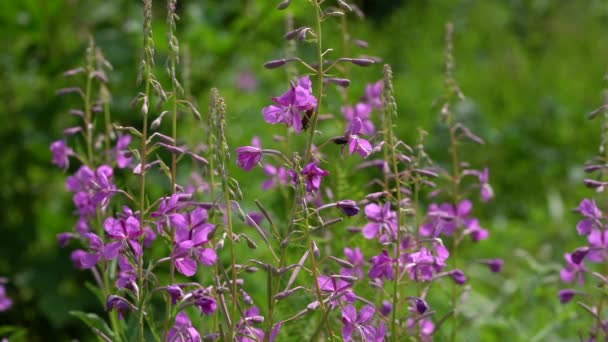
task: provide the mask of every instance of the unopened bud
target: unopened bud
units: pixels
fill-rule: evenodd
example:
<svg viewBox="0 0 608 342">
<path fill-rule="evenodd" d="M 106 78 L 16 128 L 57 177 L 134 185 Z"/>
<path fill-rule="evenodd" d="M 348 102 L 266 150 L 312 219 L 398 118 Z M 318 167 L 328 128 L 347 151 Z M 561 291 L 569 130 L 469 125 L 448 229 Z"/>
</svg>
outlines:
<svg viewBox="0 0 608 342">
<path fill-rule="evenodd" d="M 312 243 L 313 253 L 315 257 L 319 258 L 321 254 L 319 249 L 316 243 L 316 242 L 313 241 Z"/>
<path fill-rule="evenodd" d="M 351 62 L 352 63 L 359 66 L 365 67 L 375 63 L 375 61 L 370 59 L 362 58 L 354 58 L 350 60 Z"/>
<path fill-rule="evenodd" d="M 353 216 L 357 215 L 359 213 L 360 209 L 355 201 L 351 200 L 342 200 L 337 202 L 337 206 L 345 215 L 350 217 Z"/>
<path fill-rule="evenodd" d="M 283 1 L 277 5 L 277 9 L 282 10 L 286 9 L 290 4 L 291 2 L 291 0 L 285 0 Z"/>
<path fill-rule="evenodd" d="M 584 246 L 586 247 L 580 247 L 574 250 L 571 254 L 571 259 L 573 263 L 579 265 L 583 260 L 589 252 L 589 247 Z"/>
<path fill-rule="evenodd" d="M 281 59 L 277 60 L 274 60 L 264 63 L 264 67 L 268 69 L 274 69 L 282 66 L 286 64 L 287 60 L 285 59 Z"/>
<path fill-rule="evenodd" d="M 326 78 L 325 80 L 330 83 L 333 83 L 341 87 L 345 88 L 349 86 L 350 84 L 350 80 L 342 78 Z"/>
<path fill-rule="evenodd" d="M 352 41 L 354 42 L 353 43 L 359 47 L 364 48 L 368 48 L 369 44 L 365 41 L 357 39 L 356 39 Z"/>
</svg>

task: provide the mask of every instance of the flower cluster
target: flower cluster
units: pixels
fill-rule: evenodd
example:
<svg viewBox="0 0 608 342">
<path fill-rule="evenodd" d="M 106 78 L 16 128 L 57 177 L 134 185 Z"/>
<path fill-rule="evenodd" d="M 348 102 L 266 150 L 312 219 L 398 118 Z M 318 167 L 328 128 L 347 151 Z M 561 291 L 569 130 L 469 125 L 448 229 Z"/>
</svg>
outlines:
<svg viewBox="0 0 608 342">
<path fill-rule="evenodd" d="M 76 268 L 91 272 L 104 299 L 110 325 L 108 331 L 95 331 L 104 340 L 122 340 L 126 328 L 136 330 L 139 342 L 145 339 L 148 329 L 165 341 L 272 341 L 295 320 L 308 320 L 317 327 L 310 339 L 333 339 L 340 334 L 344 341 L 382 341 L 408 335 L 422 341 L 430 341 L 436 329 L 430 303 L 434 298 L 430 283 L 446 280 L 454 284 L 451 301 L 455 314 L 467 275 L 450 260 L 467 236 L 475 243 L 488 238 L 488 232 L 473 215 L 472 191 L 478 192 L 483 203 L 493 198 L 488 169 L 461 169 L 457 148 L 461 140 L 481 141 L 451 114 L 449 95 L 442 109 L 451 137 L 453 170 L 435 168 L 424 150 L 423 133 L 413 149 L 395 135 L 397 112 L 390 66 L 385 66 L 383 80 L 365 85 L 364 94 L 354 105 L 349 100 L 349 66 L 370 67 L 377 61 L 370 57 L 351 57 L 346 48 L 339 52 L 321 45 L 321 23 L 335 16 L 361 13 L 355 4 L 340 0 L 337 8 L 313 0 L 315 26 L 293 28 L 283 37 L 293 45 L 287 57 L 265 63 L 267 69 L 291 67 L 286 91 L 261 110 L 262 120 L 271 125 L 282 124 L 287 128 L 267 142 L 253 136 L 250 145 L 237 147 L 234 165 L 246 172 L 255 172 L 259 166 L 266 177 L 260 187 L 282 197 L 271 208 L 256 200 L 252 202 L 232 174 L 226 124 L 226 103 L 215 88 L 211 92 L 209 109 L 204 126 L 207 140 L 192 148 L 177 138 L 178 114 L 191 111 L 195 119 L 202 119 L 196 107 L 185 98 L 176 72 L 180 46 L 175 34 L 177 0 L 167 1 L 168 73 L 169 83 L 165 86 L 155 77 L 151 0 L 144 0 L 144 44 L 140 80 L 144 88 L 131 103 L 142 114 L 142 129 L 111 124 L 107 115 L 103 132 L 97 131 L 94 104 L 109 110 L 104 58 L 91 42 L 86 65 L 68 76 L 84 73 L 87 84 L 80 113 L 81 125 L 66 129 L 64 139 L 51 143 L 52 163 L 70 174 L 66 182 L 78 217 L 75 229 L 58 235 L 59 245 L 79 244 L 70 257 Z M 249 281 L 251 273 L 266 273 L 266 307 L 259 306 L 248 292 L 258 281 Z M 587 207 L 586 223 L 581 224 L 580 232 L 593 237 L 602 213 Z M 347 177 L 372 165 L 361 176 L 371 178 L 365 194 L 349 185 Z M 297 56 L 298 44 L 312 44 L 318 59 L 310 63 Z M 184 182 L 180 161 L 184 155 L 193 158 L 193 179 Z M 583 258 L 598 258 L 589 251 L 600 249 L 597 243 L 568 257 L 574 266 Z M 324 101 L 333 90 L 343 93 L 343 103 L 334 107 Z M 478 259 L 493 272 L 501 272 L 501 259 Z M 330 123 L 340 127 L 340 136 L 327 138 L 320 134 Z M 159 132 L 164 117 L 171 117 L 171 137 Z M 353 232 L 348 248 L 333 237 Z M 345 221 L 352 223 L 346 232 L 331 228 Z M 568 271 L 577 278 L 585 269 L 571 267 Z M 162 181 L 149 177 L 152 170 L 166 176 Z M 441 203 L 425 203 L 425 193 L 434 201 L 440 196 Z M 321 113 L 341 110 L 342 118 Z M 8 302 L 0 284 L 0 304 Z M 281 10 L 292 4 L 286 0 L 278 6 Z M 259 249 L 255 254 L 243 252 L 244 248 Z M 283 305 L 293 295 L 295 305 Z M 345 44 L 368 45 L 345 39 Z M 155 309 L 164 300 L 165 310 Z M 337 244 L 344 256 L 333 251 Z M 70 167 L 70 158 L 80 165 Z M 357 164 L 352 171 L 346 165 Z"/>
</svg>

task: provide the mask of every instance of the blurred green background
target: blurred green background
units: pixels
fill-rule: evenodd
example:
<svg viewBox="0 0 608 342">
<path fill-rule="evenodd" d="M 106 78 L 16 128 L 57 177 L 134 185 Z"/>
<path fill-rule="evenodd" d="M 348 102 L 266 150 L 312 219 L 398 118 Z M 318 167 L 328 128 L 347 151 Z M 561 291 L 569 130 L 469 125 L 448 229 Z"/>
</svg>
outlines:
<svg viewBox="0 0 608 342">
<path fill-rule="evenodd" d="M 400 117 L 398 132 L 404 141 L 414 143 L 418 126 L 431 133 L 427 141 L 429 154 L 440 164 L 447 160 L 446 141 L 433 102 L 443 91 L 444 24 L 454 22 L 455 77 L 467 98 L 456 111 L 473 130 L 486 140 L 486 146 L 467 148 L 463 156 L 473 165 L 489 165 L 496 199 L 477 211 L 491 238 L 475 247 L 475 254 L 505 258 L 505 270 L 501 275 L 471 274 L 473 288 L 464 316 L 474 319 L 468 327 L 467 340 L 502 341 L 504 336 L 523 341 L 573 341 L 579 328 L 585 333 L 587 325 L 576 318 L 584 315 L 572 305 L 562 306 L 557 302 L 558 276 L 564 253 L 582 243 L 575 231 L 576 216 L 570 212 L 589 191 L 583 188 L 581 164 L 598 150 L 599 123 L 586 121 L 586 113 L 601 105 L 608 57 L 608 1 L 493 0 L 417 1 L 370 0 L 356 1 L 367 15 L 365 20 L 348 17 L 351 36 L 370 42 L 367 50 L 352 48 L 353 53 L 375 55 L 393 66 Z M 82 64 L 88 38 L 91 34 L 115 69 L 109 74 L 114 121 L 137 123 L 140 117 L 128 104 L 138 91 L 135 80 L 141 55 L 142 29 L 140 1 L 68 0 L 0 1 L 0 132 L 3 148 L 0 157 L 0 275 L 11 279 L 7 290 L 16 303 L 10 311 L 0 314 L 0 324 L 27 327 L 27 341 L 91 338 L 83 324 L 67 314 L 69 310 L 101 311 L 92 294 L 81 285 L 90 275 L 72 269 L 68 251 L 57 247 L 55 235 L 73 227 L 71 196 L 64 190 L 65 175 L 50 164 L 49 144 L 60 137 L 62 129 L 76 123 L 67 111 L 77 103 L 74 98 L 55 97 L 55 90 L 72 84 L 60 75 L 63 71 Z M 229 137 L 233 147 L 247 143 L 255 133 L 266 138 L 280 130 L 262 123 L 260 109 L 284 88 L 286 73 L 262 69 L 264 61 L 284 56 L 285 12 L 275 11 L 276 1 L 232 0 L 212 1 L 180 0 L 178 34 L 182 48 L 190 53 L 190 92 L 204 112 L 209 87 L 218 87 L 229 107 Z M 154 1 L 158 75 L 162 75 L 166 54 L 164 2 Z M 348 93 L 353 100 L 362 94 L 365 83 L 381 78 L 381 64 L 365 69 L 351 69 L 352 85 Z M 259 192 L 260 170 L 253 173 L 259 181 L 241 184 L 249 200 L 264 195 Z M 296 26 L 310 24 L 309 6 L 293 6 Z M 338 31 L 326 23 L 325 47 L 340 46 Z M 182 132 L 194 141 L 204 138 L 202 133 L 185 124 Z M 237 80 L 243 77 L 251 78 L 253 90 L 243 89 Z M 337 100 L 328 99 L 328 111 L 338 114 Z M 234 168 L 237 179 L 244 175 Z"/>
</svg>

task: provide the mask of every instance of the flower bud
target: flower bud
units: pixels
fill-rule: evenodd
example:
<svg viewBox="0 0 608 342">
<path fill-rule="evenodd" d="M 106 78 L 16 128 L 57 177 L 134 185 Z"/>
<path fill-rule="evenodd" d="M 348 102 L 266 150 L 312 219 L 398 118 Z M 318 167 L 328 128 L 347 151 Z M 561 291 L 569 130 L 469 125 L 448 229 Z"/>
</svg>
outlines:
<svg viewBox="0 0 608 342">
<path fill-rule="evenodd" d="M 390 301 L 384 300 L 382 303 L 380 310 L 380 313 L 385 316 L 387 316 L 391 313 L 392 309 L 392 304 Z"/>
<path fill-rule="evenodd" d="M 490 260 L 486 260 L 485 262 L 488 266 L 490 268 L 491 272 L 498 273 L 500 273 L 502 270 L 503 264 L 503 260 L 501 259 L 488 259 Z"/>
<path fill-rule="evenodd" d="M 577 292 L 575 290 L 569 289 L 564 289 L 559 291 L 558 295 L 560 303 L 564 304 L 569 302 Z"/>
<path fill-rule="evenodd" d="M 354 58 L 349 61 L 352 63 L 359 66 L 365 67 L 375 63 L 375 61 L 370 59 L 364 58 Z"/>
<path fill-rule="evenodd" d="M 291 0 L 285 0 L 283 1 L 277 5 L 277 9 L 282 10 L 286 9 L 290 4 L 291 2 Z"/>
<path fill-rule="evenodd" d="M 427 311 L 429 307 L 427 303 L 421 298 L 413 297 L 409 297 L 408 299 L 412 301 L 412 305 L 413 304 L 415 309 L 419 314 L 423 314 Z"/>
<path fill-rule="evenodd" d="M 455 283 L 459 285 L 463 285 L 466 281 L 466 277 L 463 271 L 459 269 L 456 269 L 451 271 L 450 270 L 449 274 L 452 279 Z"/>
<path fill-rule="evenodd" d="M 350 84 L 350 80 L 342 78 L 326 78 L 325 80 L 330 83 L 333 83 L 341 87 L 345 88 L 349 86 Z"/>
<path fill-rule="evenodd" d="M 571 259 L 574 264 L 580 264 L 589 252 L 589 247 L 583 246 L 585 247 L 580 247 L 574 250 L 571 254 Z"/>
<path fill-rule="evenodd" d="M 357 39 L 356 39 L 352 41 L 354 42 L 353 43 L 359 47 L 364 48 L 368 48 L 369 44 L 365 41 Z"/>
<path fill-rule="evenodd" d="M 264 67 L 268 69 L 274 69 L 282 66 L 286 64 L 287 60 L 285 59 L 280 59 L 278 60 L 272 60 L 265 63 L 264 62 Z"/>
<path fill-rule="evenodd" d="M 321 254 L 321 253 L 316 243 L 316 242 L 313 241 L 312 243 L 313 253 L 315 257 L 319 258 Z"/>
<path fill-rule="evenodd" d="M 337 202 L 337 206 L 345 215 L 350 217 L 353 216 L 357 215 L 359 213 L 360 209 L 355 201 L 351 200 L 342 200 Z"/>
</svg>

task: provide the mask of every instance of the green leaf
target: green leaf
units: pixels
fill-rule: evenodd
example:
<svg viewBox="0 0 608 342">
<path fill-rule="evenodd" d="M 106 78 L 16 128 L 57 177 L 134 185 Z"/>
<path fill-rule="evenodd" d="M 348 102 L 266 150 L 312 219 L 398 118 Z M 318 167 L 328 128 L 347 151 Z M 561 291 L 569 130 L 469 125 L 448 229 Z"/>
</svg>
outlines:
<svg viewBox="0 0 608 342">
<path fill-rule="evenodd" d="M 101 306 L 105 305 L 105 298 L 102 293 L 101 289 L 89 282 L 85 282 L 85 287 L 91 291 L 100 302 L 103 305 Z"/>
<path fill-rule="evenodd" d="M 97 315 L 93 313 L 87 313 L 80 311 L 70 311 L 69 313 L 74 316 L 78 318 L 82 321 L 89 327 L 93 329 L 97 329 L 98 330 L 113 340 L 115 339 L 114 333 L 111 330 L 107 324 L 102 318 Z"/>
</svg>

